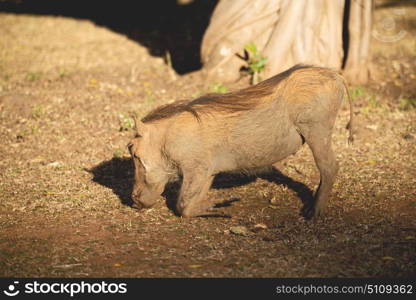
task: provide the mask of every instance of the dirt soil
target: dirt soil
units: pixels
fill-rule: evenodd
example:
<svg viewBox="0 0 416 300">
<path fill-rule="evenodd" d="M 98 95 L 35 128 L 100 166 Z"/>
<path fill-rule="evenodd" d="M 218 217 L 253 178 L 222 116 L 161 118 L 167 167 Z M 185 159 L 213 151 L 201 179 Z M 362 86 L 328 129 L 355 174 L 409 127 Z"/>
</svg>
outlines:
<svg viewBox="0 0 416 300">
<path fill-rule="evenodd" d="M 344 105 L 334 129 L 334 147 L 341 167 L 326 216 L 309 222 L 299 215 L 303 200 L 316 188 L 319 178 L 310 150 L 305 146 L 300 152 L 277 165 L 278 171 L 259 177 L 221 175 L 217 179 L 208 196 L 224 203 L 220 209 L 232 218 L 198 218 L 186 219 L 176 216 L 163 196 L 154 208 L 143 211 L 131 209 L 132 168 L 126 145 L 133 135 L 131 113 L 142 116 L 156 106 L 179 99 L 192 98 L 207 92 L 231 90 L 244 86 L 247 81 L 231 84 L 208 82 L 198 74 L 179 75 L 165 62 L 164 55 L 156 56 L 148 47 L 124 34 L 86 19 L 58 16 L 0 12 L 0 277 L 390 277 L 416 276 L 416 84 L 416 6 L 379 5 L 375 12 L 377 38 L 373 38 L 373 79 L 367 86 L 350 86 L 354 100 L 355 144 L 347 147 L 348 106 Z M 398 38 L 388 41 L 380 39 L 380 35 Z"/>
</svg>

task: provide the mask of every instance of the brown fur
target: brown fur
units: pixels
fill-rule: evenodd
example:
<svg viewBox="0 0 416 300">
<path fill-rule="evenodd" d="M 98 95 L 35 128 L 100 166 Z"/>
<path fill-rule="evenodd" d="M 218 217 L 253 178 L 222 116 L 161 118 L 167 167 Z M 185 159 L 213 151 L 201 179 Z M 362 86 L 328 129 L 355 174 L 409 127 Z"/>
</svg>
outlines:
<svg viewBox="0 0 416 300">
<path fill-rule="evenodd" d="M 315 196 L 315 201 L 306 206 L 304 211 L 305 217 L 311 217 L 323 211 L 335 180 L 338 166 L 331 148 L 331 135 L 337 113 L 345 95 L 349 96 L 345 81 L 337 72 L 325 68 L 297 65 L 286 71 L 249 88 L 225 94 L 209 94 L 191 101 L 181 101 L 160 107 L 151 112 L 137 125 L 139 137 L 132 140 L 129 146 L 135 166 L 135 183 L 132 198 L 139 207 L 148 207 L 154 205 L 156 198 L 162 193 L 166 183 L 183 175 L 183 181 L 177 205 L 178 212 L 183 216 L 193 216 L 205 214 L 212 204 L 204 198 L 216 173 L 227 171 L 250 170 L 266 167 L 296 152 L 305 141 L 312 151 L 321 176 L 320 184 Z M 349 97 L 351 113 L 350 128 L 350 137 L 352 140 L 352 105 Z"/>
<path fill-rule="evenodd" d="M 230 113 L 243 111 L 253 109 L 268 100 L 271 100 L 271 96 L 275 90 L 276 86 L 283 80 L 287 78 L 293 73 L 301 69 L 310 68 L 310 66 L 304 65 L 295 65 L 295 66 L 280 74 L 253 86 L 240 90 L 223 94 L 217 93 L 210 93 L 193 100 L 185 100 L 177 101 L 173 103 L 161 106 L 148 113 L 141 121 L 145 123 L 172 117 L 177 114 L 184 112 L 189 112 L 200 121 L 199 113 Z"/>
</svg>

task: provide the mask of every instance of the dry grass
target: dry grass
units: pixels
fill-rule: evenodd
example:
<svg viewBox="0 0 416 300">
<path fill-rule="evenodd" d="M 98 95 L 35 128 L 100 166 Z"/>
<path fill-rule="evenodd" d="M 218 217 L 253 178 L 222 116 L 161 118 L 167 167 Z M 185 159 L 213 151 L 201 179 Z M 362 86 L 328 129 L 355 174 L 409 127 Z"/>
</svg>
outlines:
<svg viewBox="0 0 416 300">
<path fill-rule="evenodd" d="M 383 74 L 382 79 L 364 88 L 355 87 L 356 141 L 353 147 L 346 147 L 348 110 L 341 111 L 333 140 L 341 168 L 327 216 L 319 220 L 307 222 L 298 215 L 302 204 L 298 195 L 302 190 L 313 189 L 319 178 L 310 152 L 306 147 L 279 165 L 283 174 L 261 178 L 234 178 L 234 187 L 210 190 L 210 197 L 217 200 L 240 199 L 221 209 L 232 215 L 232 219 L 216 218 L 181 219 L 175 216 L 163 199 L 152 210 L 137 212 L 128 206 L 132 172 L 125 146 L 132 134 L 128 120 L 129 112 L 144 114 L 157 105 L 204 92 L 204 82 L 186 77 L 173 81 L 168 68 L 161 59 L 150 56 L 145 48 L 124 37 L 88 21 L 59 17 L 4 14 L 0 15 L 0 214 L 0 276 L 53 276 L 204 277 L 358 277 L 377 276 L 398 277 L 415 275 L 416 217 L 416 109 L 401 110 L 399 98 L 413 98 L 416 68 L 414 42 L 405 39 L 394 45 L 398 52 L 376 55 L 375 62 Z M 243 225 L 247 230 L 245 234 L 234 234 L 230 228 Z M 408 14 L 415 15 L 415 8 L 407 8 Z"/>
</svg>

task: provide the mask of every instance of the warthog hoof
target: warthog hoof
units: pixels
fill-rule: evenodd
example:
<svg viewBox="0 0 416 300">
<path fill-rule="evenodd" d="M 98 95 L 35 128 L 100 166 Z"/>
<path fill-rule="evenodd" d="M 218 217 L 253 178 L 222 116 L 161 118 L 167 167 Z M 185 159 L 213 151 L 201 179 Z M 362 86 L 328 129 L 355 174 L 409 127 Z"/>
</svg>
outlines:
<svg viewBox="0 0 416 300">
<path fill-rule="evenodd" d="M 316 218 L 322 215 L 323 214 L 323 210 L 319 208 L 319 207 L 312 204 L 305 204 L 301 211 L 301 215 L 307 220 L 311 220 L 312 218 Z"/>
</svg>

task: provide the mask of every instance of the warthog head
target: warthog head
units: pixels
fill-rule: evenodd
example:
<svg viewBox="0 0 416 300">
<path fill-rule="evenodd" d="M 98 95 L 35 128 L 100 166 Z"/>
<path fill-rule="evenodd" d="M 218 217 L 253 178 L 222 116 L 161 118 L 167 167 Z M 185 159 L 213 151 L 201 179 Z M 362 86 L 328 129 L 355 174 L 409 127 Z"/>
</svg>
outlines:
<svg viewBox="0 0 416 300">
<path fill-rule="evenodd" d="M 132 199 L 134 202 L 134 207 L 139 209 L 144 208 L 148 208 L 154 205 L 159 196 L 163 193 L 165 186 L 169 179 L 167 174 L 163 157 L 162 157 L 160 144 L 157 143 L 158 139 L 157 136 L 153 136 L 153 134 L 158 135 L 157 132 L 152 132 L 151 127 L 139 121 L 136 121 L 137 135 L 128 143 L 128 148 L 132 157 L 134 168 L 134 184 L 132 194 Z"/>
</svg>

